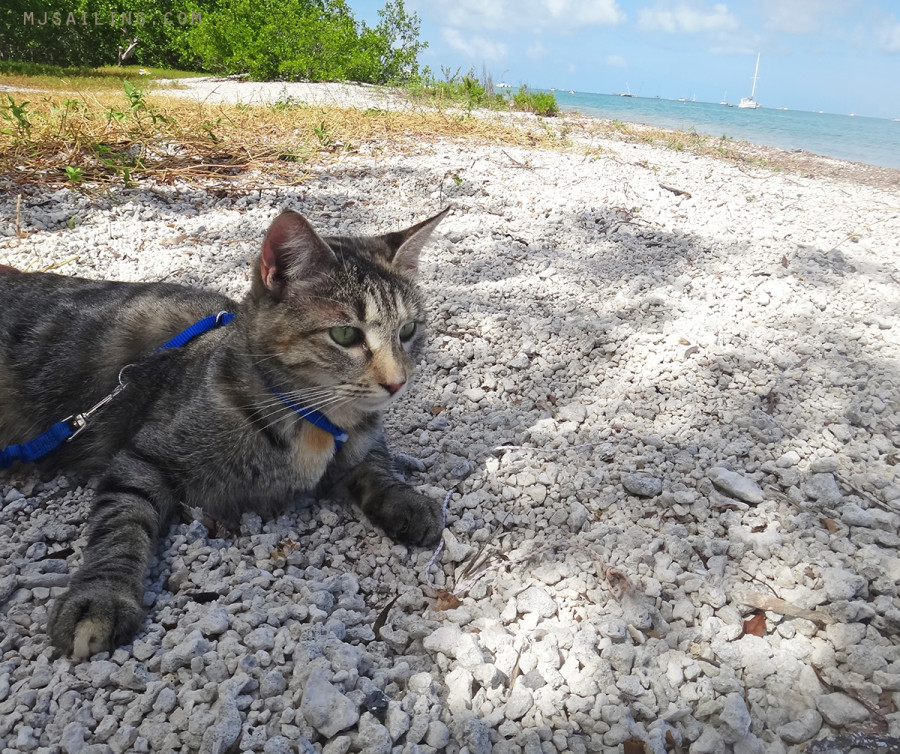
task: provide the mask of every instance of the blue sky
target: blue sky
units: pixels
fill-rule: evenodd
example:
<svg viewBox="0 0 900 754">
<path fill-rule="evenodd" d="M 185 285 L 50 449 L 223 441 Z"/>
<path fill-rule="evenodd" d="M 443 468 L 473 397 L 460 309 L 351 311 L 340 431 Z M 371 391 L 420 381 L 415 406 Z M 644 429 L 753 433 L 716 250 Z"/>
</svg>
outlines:
<svg viewBox="0 0 900 754">
<path fill-rule="evenodd" d="M 757 51 L 761 57 L 757 98 L 764 106 L 900 118 L 900 0 L 735 0 L 729 3 L 702 0 L 406 0 L 407 9 L 416 10 L 422 21 L 421 37 L 430 44 L 419 60 L 439 74 L 442 67 L 482 70 L 483 64 L 497 81 L 602 93 L 625 91 L 627 85 L 636 96 L 675 98 L 696 96 L 698 100 L 719 102 L 727 90 L 728 102 L 749 95 Z M 379 0 L 348 0 L 357 17 L 377 24 Z"/>
</svg>

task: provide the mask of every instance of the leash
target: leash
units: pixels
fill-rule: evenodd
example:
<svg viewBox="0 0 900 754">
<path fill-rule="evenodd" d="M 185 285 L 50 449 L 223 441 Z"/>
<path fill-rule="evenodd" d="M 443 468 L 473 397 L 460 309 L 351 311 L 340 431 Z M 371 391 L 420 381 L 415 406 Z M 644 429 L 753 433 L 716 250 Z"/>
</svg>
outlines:
<svg viewBox="0 0 900 754">
<path fill-rule="evenodd" d="M 0 468 L 7 468 L 15 462 L 31 463 L 56 450 L 64 443 L 72 440 L 87 427 L 92 416 L 103 408 L 121 393 L 128 386 L 122 377 L 131 364 L 123 367 L 118 376 L 118 385 L 106 396 L 85 412 L 72 415 L 52 425 L 49 429 L 27 442 L 0 449 Z M 156 349 L 155 353 L 172 348 L 180 348 L 193 339 L 211 330 L 230 324 L 235 318 L 235 313 L 223 311 L 201 319 Z M 307 408 L 294 402 L 267 383 L 268 389 L 303 419 L 333 435 L 335 443 L 335 452 L 339 452 L 342 446 L 349 438 L 346 432 L 332 423 L 319 411 Z"/>
<path fill-rule="evenodd" d="M 13 445 L 0 450 L 0 468 L 6 468 L 16 461 L 31 463 L 58 449 L 64 443 L 70 441 L 86 429 L 91 417 L 103 408 L 122 392 L 127 386 L 122 374 L 132 365 L 123 366 L 119 373 L 117 387 L 85 412 L 72 415 L 52 425 L 49 429 L 27 442 Z M 155 350 L 157 353 L 165 349 L 180 347 L 192 339 L 208 331 L 231 323 L 235 317 L 235 313 L 222 311 L 198 321 Z"/>
</svg>

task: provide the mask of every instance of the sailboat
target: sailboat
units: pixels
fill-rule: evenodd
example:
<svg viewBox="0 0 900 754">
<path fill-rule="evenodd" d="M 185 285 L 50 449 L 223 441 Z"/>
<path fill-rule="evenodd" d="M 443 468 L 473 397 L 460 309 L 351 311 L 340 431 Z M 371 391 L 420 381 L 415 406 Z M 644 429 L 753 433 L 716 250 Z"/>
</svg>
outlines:
<svg viewBox="0 0 900 754">
<path fill-rule="evenodd" d="M 745 97 L 741 99 L 738 107 L 746 109 L 756 109 L 761 107 L 761 104 L 754 99 L 757 82 L 760 56 L 758 52 L 758 55 L 754 74 L 752 89 L 750 97 Z"/>
<path fill-rule="evenodd" d="M 635 96 L 630 92 L 630 88 L 628 82 L 626 82 L 626 92 L 624 93 L 619 93 L 619 96 L 623 97 L 632 98 Z"/>
</svg>

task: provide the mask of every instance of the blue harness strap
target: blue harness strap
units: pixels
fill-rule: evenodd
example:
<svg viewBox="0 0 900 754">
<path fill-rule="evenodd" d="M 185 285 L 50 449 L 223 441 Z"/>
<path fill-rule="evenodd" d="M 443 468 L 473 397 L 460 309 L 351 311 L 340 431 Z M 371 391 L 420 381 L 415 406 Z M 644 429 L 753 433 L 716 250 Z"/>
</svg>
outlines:
<svg viewBox="0 0 900 754">
<path fill-rule="evenodd" d="M 0 448 L 0 468 L 7 468 L 15 462 L 31 463 L 54 451 L 67 441 L 72 439 L 84 429 L 90 416 L 105 405 L 125 387 L 121 379 L 115 390 L 83 414 L 76 414 L 56 423 L 46 431 L 27 442 L 10 446 L 4 449 Z M 192 339 L 212 329 L 229 324 L 235 317 L 235 313 L 223 311 L 205 318 L 195 323 L 158 348 L 157 352 L 169 348 L 181 347 Z"/>
<path fill-rule="evenodd" d="M 0 449 L 0 468 L 7 468 L 15 462 L 30 463 L 35 461 L 54 450 L 71 437 L 77 430 L 66 421 L 59 421 L 48 430 L 29 441 L 25 443 L 12 445 L 4 449 Z"/>
<path fill-rule="evenodd" d="M 181 347 L 194 338 L 210 330 L 230 324 L 235 318 L 235 313 L 223 311 L 207 317 L 198 321 L 156 349 L 156 352 L 171 348 L 176 348 Z"/>
<path fill-rule="evenodd" d="M 335 453 L 339 452 L 344 444 L 349 438 L 348 434 L 342 429 L 333 424 L 325 415 L 316 410 L 307 408 L 293 401 L 273 387 L 269 384 L 269 390 L 283 402 L 287 406 L 303 419 L 317 427 L 331 434 L 334 439 Z"/>
</svg>

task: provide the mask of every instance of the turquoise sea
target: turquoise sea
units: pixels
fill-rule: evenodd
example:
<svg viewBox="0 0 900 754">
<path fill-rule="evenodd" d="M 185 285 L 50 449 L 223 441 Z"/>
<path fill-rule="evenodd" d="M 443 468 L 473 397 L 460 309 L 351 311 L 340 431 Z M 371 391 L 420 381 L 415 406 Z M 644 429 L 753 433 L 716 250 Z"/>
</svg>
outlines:
<svg viewBox="0 0 900 754">
<path fill-rule="evenodd" d="M 900 122 L 879 118 L 776 109 L 764 107 L 754 110 L 709 103 L 576 92 L 572 94 L 558 89 L 554 93 L 562 110 L 579 112 L 585 115 L 682 130 L 690 130 L 718 137 L 724 136 L 788 150 L 802 149 L 817 154 L 884 167 L 900 168 Z"/>
</svg>

